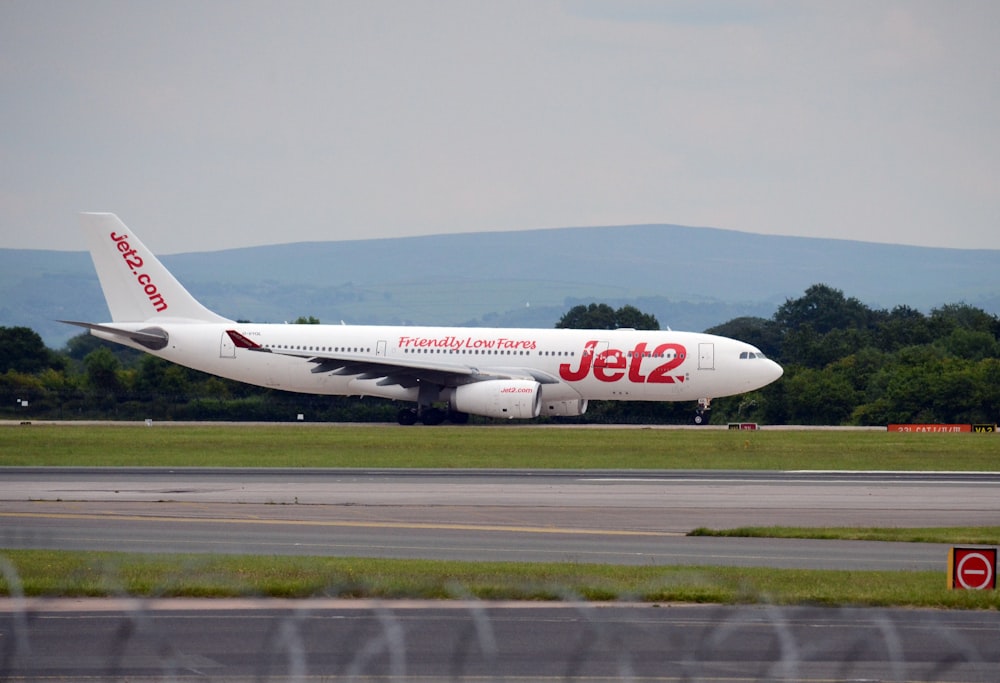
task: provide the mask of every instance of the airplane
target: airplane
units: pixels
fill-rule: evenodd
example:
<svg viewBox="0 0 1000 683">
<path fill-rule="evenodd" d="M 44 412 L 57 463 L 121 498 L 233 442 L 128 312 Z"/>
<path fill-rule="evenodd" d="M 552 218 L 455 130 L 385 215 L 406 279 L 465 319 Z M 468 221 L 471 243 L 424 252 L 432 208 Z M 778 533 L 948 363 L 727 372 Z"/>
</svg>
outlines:
<svg viewBox="0 0 1000 683">
<path fill-rule="evenodd" d="M 707 424 L 712 399 L 756 390 L 778 380 L 784 369 L 750 344 L 716 335 L 679 331 L 544 329 L 242 323 L 228 319 L 204 307 L 173 276 L 133 232 L 113 213 L 82 213 L 81 222 L 112 320 L 108 322 L 59 321 L 88 329 L 91 334 L 209 374 L 264 387 L 311 394 L 380 397 L 408 403 L 397 414 L 401 425 L 467 422 L 470 415 L 507 419 L 584 415 L 590 401 L 699 401 L 694 423 Z"/>
</svg>

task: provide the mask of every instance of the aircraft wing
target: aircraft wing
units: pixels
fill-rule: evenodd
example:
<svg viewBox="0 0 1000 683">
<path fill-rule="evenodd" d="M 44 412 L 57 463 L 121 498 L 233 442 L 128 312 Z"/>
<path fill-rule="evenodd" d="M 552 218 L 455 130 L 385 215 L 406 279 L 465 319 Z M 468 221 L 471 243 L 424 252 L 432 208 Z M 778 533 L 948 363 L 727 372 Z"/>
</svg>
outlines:
<svg viewBox="0 0 1000 683">
<path fill-rule="evenodd" d="M 226 330 L 229 336 L 237 347 L 252 351 L 297 357 L 314 364 L 312 373 L 330 373 L 342 376 L 355 376 L 359 379 L 368 380 L 378 379 L 381 386 L 398 385 L 409 388 L 417 386 L 420 382 L 437 384 L 443 386 L 454 386 L 487 380 L 506 379 L 520 379 L 537 381 L 542 384 L 559 383 L 559 379 L 537 369 L 514 367 L 482 367 L 459 363 L 452 363 L 419 359 L 381 359 L 351 354 L 267 348 L 233 330 Z"/>
</svg>

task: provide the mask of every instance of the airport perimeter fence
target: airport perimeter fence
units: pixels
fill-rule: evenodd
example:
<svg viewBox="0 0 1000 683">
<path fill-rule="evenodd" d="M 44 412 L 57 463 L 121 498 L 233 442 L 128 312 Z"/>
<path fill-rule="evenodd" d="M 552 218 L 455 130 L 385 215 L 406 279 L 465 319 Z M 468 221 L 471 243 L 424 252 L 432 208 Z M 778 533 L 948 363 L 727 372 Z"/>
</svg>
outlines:
<svg viewBox="0 0 1000 683">
<path fill-rule="evenodd" d="M 770 604 L 728 605 L 593 603 L 568 593 L 561 602 L 493 602 L 466 598 L 442 601 L 343 600 L 305 599 L 176 600 L 139 598 L 35 600 L 14 592 L 13 597 L 0 600 L 0 681 L 355 681 L 359 682 L 496 681 L 641 682 L 660 681 L 918 681 L 958 683 L 997 680 L 1000 673 L 1000 616 L 994 611 L 779 606 Z M 8 585 L 17 588 L 18 580 L 7 563 L 3 569 Z"/>
</svg>

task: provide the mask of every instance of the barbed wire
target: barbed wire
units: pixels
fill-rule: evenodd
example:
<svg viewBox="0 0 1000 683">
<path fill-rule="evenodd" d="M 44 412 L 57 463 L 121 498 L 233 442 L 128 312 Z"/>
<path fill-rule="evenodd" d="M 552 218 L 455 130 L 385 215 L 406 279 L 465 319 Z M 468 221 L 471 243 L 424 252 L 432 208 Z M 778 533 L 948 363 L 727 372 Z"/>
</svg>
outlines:
<svg viewBox="0 0 1000 683">
<path fill-rule="evenodd" d="M 560 591 L 558 603 L 514 603 L 477 600 L 462 584 L 450 585 L 452 600 L 419 601 L 306 599 L 168 600 L 130 596 L 122 592 L 110 600 L 27 598 L 15 566 L 0 555 L 0 571 L 10 595 L 0 601 L 0 681 L 85 680 L 100 681 L 477 681 L 740 681 L 930 681 L 951 683 L 995 680 L 1000 666 L 1000 615 L 992 611 L 959 611 L 775 605 L 757 594 L 758 605 L 674 605 L 587 602 L 568 588 Z M 104 566 L 108 585 L 121 587 L 120 575 L 129 568 Z"/>
</svg>

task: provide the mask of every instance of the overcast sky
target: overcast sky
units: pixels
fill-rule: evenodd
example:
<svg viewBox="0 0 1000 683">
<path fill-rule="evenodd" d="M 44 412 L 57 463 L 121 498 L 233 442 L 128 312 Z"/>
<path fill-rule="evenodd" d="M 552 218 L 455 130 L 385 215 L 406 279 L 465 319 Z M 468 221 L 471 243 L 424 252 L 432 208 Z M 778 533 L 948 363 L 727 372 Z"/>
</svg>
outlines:
<svg viewBox="0 0 1000 683">
<path fill-rule="evenodd" d="M 83 250 L 77 211 L 114 211 L 158 253 L 200 251 L 272 243 L 577 226 L 668 223 L 766 233 L 933 246 L 1000 248 L 1000 3 L 963 1 L 756 2 L 581 0 L 276 2 L 179 0 L 126 2 L 2 0 L 0 15 L 0 247 Z"/>
</svg>

